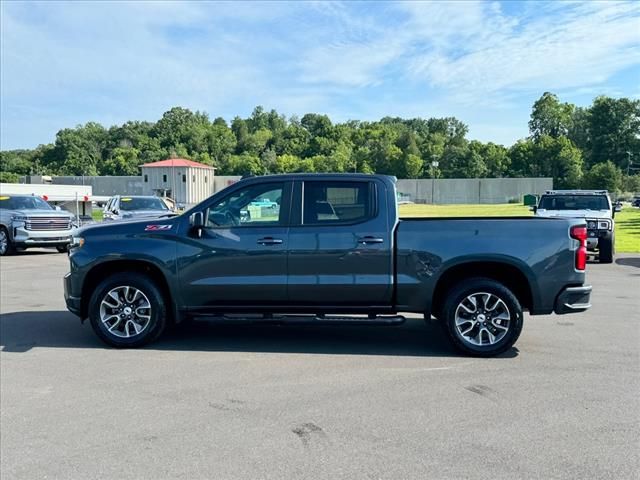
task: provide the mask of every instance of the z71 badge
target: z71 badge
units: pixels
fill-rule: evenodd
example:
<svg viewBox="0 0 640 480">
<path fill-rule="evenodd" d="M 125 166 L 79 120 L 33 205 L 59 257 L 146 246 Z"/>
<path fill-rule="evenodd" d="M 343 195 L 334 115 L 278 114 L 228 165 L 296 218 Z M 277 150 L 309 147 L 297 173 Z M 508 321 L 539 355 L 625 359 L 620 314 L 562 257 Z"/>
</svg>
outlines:
<svg viewBox="0 0 640 480">
<path fill-rule="evenodd" d="M 169 230 L 173 227 L 169 224 L 170 225 L 148 225 L 145 227 L 145 231 L 158 231 Z"/>
</svg>

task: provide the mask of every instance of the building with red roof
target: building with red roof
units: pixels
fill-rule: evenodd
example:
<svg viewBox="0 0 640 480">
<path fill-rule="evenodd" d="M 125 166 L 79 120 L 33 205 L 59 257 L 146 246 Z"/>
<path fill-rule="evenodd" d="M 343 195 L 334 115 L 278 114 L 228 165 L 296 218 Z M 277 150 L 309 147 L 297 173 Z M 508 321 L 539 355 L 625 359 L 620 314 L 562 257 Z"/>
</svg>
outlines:
<svg viewBox="0 0 640 480">
<path fill-rule="evenodd" d="M 177 203 L 188 204 L 196 204 L 212 195 L 214 191 L 214 179 L 215 171 L 214 167 L 186 159 L 173 158 L 141 165 L 143 188 L 146 194 L 154 194 L 173 198 Z"/>
</svg>

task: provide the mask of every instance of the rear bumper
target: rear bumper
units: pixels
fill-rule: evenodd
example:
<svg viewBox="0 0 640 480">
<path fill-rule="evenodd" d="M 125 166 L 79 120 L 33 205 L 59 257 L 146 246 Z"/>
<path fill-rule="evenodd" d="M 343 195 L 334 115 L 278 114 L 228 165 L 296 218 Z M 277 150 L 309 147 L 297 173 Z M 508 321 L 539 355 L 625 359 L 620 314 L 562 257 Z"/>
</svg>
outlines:
<svg viewBox="0 0 640 480">
<path fill-rule="evenodd" d="M 589 284 L 584 286 L 574 287 L 567 287 L 557 297 L 554 310 L 556 314 L 563 314 L 583 312 L 591 307 L 590 298 L 592 288 Z"/>
</svg>

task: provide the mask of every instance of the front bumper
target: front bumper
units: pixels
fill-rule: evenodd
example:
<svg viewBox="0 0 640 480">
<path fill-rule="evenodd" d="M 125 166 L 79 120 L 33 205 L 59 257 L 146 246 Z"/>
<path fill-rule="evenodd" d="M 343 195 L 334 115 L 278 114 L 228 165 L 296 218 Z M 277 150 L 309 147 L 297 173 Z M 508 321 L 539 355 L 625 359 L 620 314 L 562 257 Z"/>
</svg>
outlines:
<svg viewBox="0 0 640 480">
<path fill-rule="evenodd" d="M 590 298 L 592 287 L 589 285 L 582 285 L 584 286 L 572 287 L 567 287 L 560 293 L 556 299 L 554 310 L 556 314 L 563 314 L 583 312 L 591 307 Z"/>
<path fill-rule="evenodd" d="M 60 230 L 28 230 L 22 225 L 13 227 L 13 243 L 18 246 L 27 247 L 55 246 L 66 245 L 70 243 L 74 229 Z"/>
<path fill-rule="evenodd" d="M 81 297 L 75 296 L 72 295 L 72 273 L 67 273 L 63 279 L 64 293 L 64 297 L 67 308 L 70 312 L 76 315 L 81 317 Z"/>
<path fill-rule="evenodd" d="M 602 239 L 611 238 L 611 230 L 588 229 L 587 236 L 587 249 L 592 251 L 598 249 L 599 241 Z"/>
</svg>

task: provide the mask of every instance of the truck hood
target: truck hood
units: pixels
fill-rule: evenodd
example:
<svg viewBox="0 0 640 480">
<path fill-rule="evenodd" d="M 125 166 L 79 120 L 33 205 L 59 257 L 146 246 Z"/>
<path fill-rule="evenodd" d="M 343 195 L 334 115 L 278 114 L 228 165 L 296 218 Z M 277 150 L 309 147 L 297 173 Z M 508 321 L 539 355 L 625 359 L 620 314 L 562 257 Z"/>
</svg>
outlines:
<svg viewBox="0 0 640 480">
<path fill-rule="evenodd" d="M 130 219 L 153 218 L 157 218 L 166 215 L 171 214 L 171 212 L 164 210 L 133 210 L 131 211 L 125 211 L 121 212 L 122 219 Z"/>
<path fill-rule="evenodd" d="M 570 218 L 584 218 L 595 219 L 604 218 L 609 219 L 611 218 L 611 214 L 609 210 L 550 210 L 538 209 L 535 216 L 549 218 L 553 217 Z"/>
<path fill-rule="evenodd" d="M 161 225 L 171 225 L 171 228 L 165 231 L 172 231 L 176 222 L 176 216 L 169 216 L 160 218 L 156 218 L 132 219 L 127 219 L 116 221 L 109 221 L 91 224 L 79 228 L 74 231 L 74 235 L 82 236 L 83 234 L 94 235 L 129 234 L 141 233 L 148 229 L 146 227 Z"/>
<path fill-rule="evenodd" d="M 55 210 L 33 209 L 19 209 L 17 210 L 10 210 L 9 213 L 13 215 L 20 215 L 30 217 L 44 217 L 67 218 L 73 219 L 76 217 L 74 215 L 68 212 L 61 211 Z"/>
</svg>

